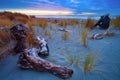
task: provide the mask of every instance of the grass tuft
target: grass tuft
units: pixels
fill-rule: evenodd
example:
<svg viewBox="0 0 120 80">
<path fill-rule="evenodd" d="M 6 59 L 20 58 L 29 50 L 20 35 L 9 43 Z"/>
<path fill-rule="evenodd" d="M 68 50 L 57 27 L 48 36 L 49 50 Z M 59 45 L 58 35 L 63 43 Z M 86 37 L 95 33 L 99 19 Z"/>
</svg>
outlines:
<svg viewBox="0 0 120 80">
<path fill-rule="evenodd" d="M 111 19 L 111 25 L 115 28 L 120 29 L 120 16 L 118 16 L 114 19 Z"/>
<path fill-rule="evenodd" d="M 51 32 L 47 30 L 46 29 L 44 35 L 45 33 L 46 37 L 47 35 L 50 40 L 52 37 L 51 33 L 49 33 Z"/>
<path fill-rule="evenodd" d="M 86 23 L 85 27 L 89 29 L 92 29 L 94 26 L 94 20 L 89 18 L 88 18 L 86 22 Z"/>
<path fill-rule="evenodd" d="M 64 54 L 64 55 L 68 60 L 71 66 L 73 64 L 74 60 L 75 59 L 71 56 L 67 54 Z"/>
<path fill-rule="evenodd" d="M 10 31 L 2 30 L 0 30 L 0 54 L 8 49 L 8 46 L 11 41 L 15 39 L 14 38 L 12 34 L 11 35 Z"/>
<path fill-rule="evenodd" d="M 86 56 L 84 64 L 84 72 L 85 74 L 93 70 L 93 69 L 95 65 L 96 59 L 94 54 L 90 53 Z"/>
<path fill-rule="evenodd" d="M 62 36 L 62 40 L 67 40 L 69 37 L 70 33 L 68 32 L 63 32 Z"/>
<path fill-rule="evenodd" d="M 84 28 L 82 31 L 81 37 L 82 35 L 81 41 L 83 46 L 87 46 L 87 39 L 88 33 L 88 29 Z"/>
<path fill-rule="evenodd" d="M 37 25 L 43 28 L 44 30 L 46 28 L 48 23 L 47 24 L 47 20 L 43 19 L 38 19 L 37 21 Z"/>
</svg>

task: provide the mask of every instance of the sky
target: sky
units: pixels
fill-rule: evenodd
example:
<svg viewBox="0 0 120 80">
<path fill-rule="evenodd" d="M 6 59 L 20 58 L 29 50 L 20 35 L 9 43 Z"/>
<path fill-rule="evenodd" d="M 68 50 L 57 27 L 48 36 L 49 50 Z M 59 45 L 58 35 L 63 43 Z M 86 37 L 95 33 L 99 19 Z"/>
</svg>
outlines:
<svg viewBox="0 0 120 80">
<path fill-rule="evenodd" d="M 0 0 L 0 11 L 7 11 L 18 12 L 30 15 L 86 15 L 84 16 L 89 15 L 103 15 L 107 13 L 109 13 L 111 15 L 120 15 L 120 0 Z"/>
</svg>

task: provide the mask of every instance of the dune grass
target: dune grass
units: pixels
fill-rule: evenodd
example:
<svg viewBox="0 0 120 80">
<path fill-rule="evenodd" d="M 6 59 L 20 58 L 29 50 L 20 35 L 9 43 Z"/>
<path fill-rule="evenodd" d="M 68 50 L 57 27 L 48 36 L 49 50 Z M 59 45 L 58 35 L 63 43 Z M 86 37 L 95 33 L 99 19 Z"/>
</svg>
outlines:
<svg viewBox="0 0 120 80">
<path fill-rule="evenodd" d="M 65 58 L 68 60 L 69 64 L 69 66 L 73 65 L 79 68 L 81 68 L 80 59 L 80 55 L 79 54 L 75 57 L 74 57 L 69 54 L 64 54 Z"/>
<path fill-rule="evenodd" d="M 93 28 L 95 23 L 93 19 L 89 18 L 86 20 L 86 22 L 85 27 L 89 29 L 92 29 Z"/>
<path fill-rule="evenodd" d="M 47 35 L 50 40 L 52 37 L 51 32 L 49 30 L 45 30 L 44 35 L 45 33 L 46 37 Z"/>
<path fill-rule="evenodd" d="M 82 31 L 81 37 L 81 41 L 82 45 L 86 47 L 87 45 L 87 39 L 88 33 L 88 29 L 84 28 Z"/>
<path fill-rule="evenodd" d="M 62 40 L 66 40 L 69 39 L 70 33 L 68 32 L 63 32 L 62 36 Z"/>
<path fill-rule="evenodd" d="M 60 26 L 66 27 L 67 25 L 67 21 L 65 19 L 61 19 L 58 23 L 59 27 Z"/>
<path fill-rule="evenodd" d="M 10 22 L 10 20 L 6 18 L 1 18 L 0 16 L 0 27 L 5 27 L 3 26 L 12 27 L 13 25 L 11 20 Z"/>
<path fill-rule="evenodd" d="M 111 19 L 111 25 L 115 28 L 120 29 L 120 16 L 118 16 L 114 19 Z"/>
<path fill-rule="evenodd" d="M 80 25 L 80 21 L 76 19 L 67 19 L 67 25 L 72 26 L 72 27 Z"/>
<path fill-rule="evenodd" d="M 50 29 L 52 29 L 53 24 L 51 22 L 49 25 Z"/>
<path fill-rule="evenodd" d="M 85 58 L 84 65 L 84 72 L 85 74 L 93 70 L 93 69 L 95 65 L 96 59 L 94 54 L 93 53 L 89 53 Z"/>
<path fill-rule="evenodd" d="M 80 56 L 82 55 L 78 54 L 75 59 L 75 65 L 79 68 L 81 68 L 80 59 L 82 58 Z"/>
<path fill-rule="evenodd" d="M 37 19 L 37 25 L 43 28 L 44 30 L 46 28 L 48 24 L 47 21 L 48 20 L 42 19 Z"/>
<path fill-rule="evenodd" d="M 0 54 L 8 49 L 8 45 L 14 38 L 10 32 L 11 31 L 0 30 Z"/>
<path fill-rule="evenodd" d="M 64 55 L 69 62 L 71 66 L 74 62 L 74 59 L 71 55 L 67 54 L 64 54 Z"/>
<path fill-rule="evenodd" d="M 39 46 L 36 41 L 36 38 L 34 36 L 36 35 L 29 33 L 27 33 L 27 42 L 26 40 L 28 48 L 35 47 L 39 47 Z"/>
</svg>

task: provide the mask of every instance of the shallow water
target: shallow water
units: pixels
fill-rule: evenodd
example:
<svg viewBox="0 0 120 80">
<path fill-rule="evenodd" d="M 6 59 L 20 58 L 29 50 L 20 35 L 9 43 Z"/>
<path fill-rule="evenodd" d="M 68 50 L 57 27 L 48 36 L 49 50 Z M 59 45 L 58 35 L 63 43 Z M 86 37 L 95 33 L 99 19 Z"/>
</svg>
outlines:
<svg viewBox="0 0 120 80">
<path fill-rule="evenodd" d="M 49 48 L 50 50 L 50 55 L 45 59 L 59 65 L 67 66 L 72 69 L 74 70 L 73 76 L 70 78 L 65 80 L 120 80 L 120 61 L 119 63 L 120 57 L 120 49 L 119 45 L 120 37 L 120 31 L 112 28 L 109 30 L 116 33 L 116 35 L 111 37 L 106 37 L 100 40 L 89 40 L 88 38 L 87 43 L 88 41 L 87 47 L 82 46 L 81 42 L 80 41 L 80 36 L 82 28 L 83 27 L 74 27 L 68 26 L 67 29 L 71 30 L 70 34 L 70 38 L 65 41 L 64 40 L 63 41 L 61 37 L 63 33 L 62 31 L 57 31 L 57 28 L 54 24 L 52 29 L 48 28 L 46 29 L 49 30 L 51 32 L 52 36 L 52 38 L 50 39 L 44 35 L 44 30 L 39 27 L 35 27 L 36 35 L 41 36 L 39 37 L 44 37 L 47 39 Z M 45 72 L 40 72 L 32 70 L 22 70 L 18 68 L 16 64 L 18 57 L 19 56 L 8 56 L 8 57 L 0 62 L 0 80 L 63 80 L 49 73 Z M 86 74 L 84 72 L 84 64 L 85 58 L 88 53 L 96 53 L 96 64 L 92 70 Z M 105 31 L 103 30 L 95 29 L 89 32 L 89 36 L 93 34 L 94 33 L 100 33 Z M 71 62 L 65 57 L 66 54 L 70 56 L 73 60 L 73 63 L 69 63 Z M 80 66 L 76 65 L 76 59 L 78 56 L 79 60 L 78 62 Z"/>
</svg>

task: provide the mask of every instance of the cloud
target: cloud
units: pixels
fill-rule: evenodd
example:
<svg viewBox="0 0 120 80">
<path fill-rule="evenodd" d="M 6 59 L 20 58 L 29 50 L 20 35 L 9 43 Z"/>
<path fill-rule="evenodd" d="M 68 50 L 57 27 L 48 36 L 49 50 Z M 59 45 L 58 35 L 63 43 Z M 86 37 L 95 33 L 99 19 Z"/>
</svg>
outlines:
<svg viewBox="0 0 120 80">
<path fill-rule="evenodd" d="M 71 3 L 75 4 L 79 4 L 80 2 L 77 0 L 70 0 Z"/>
<path fill-rule="evenodd" d="M 29 15 L 70 15 L 74 13 L 72 11 L 62 10 L 38 10 L 24 9 L 9 9 L 4 11 L 9 11 L 15 13 L 15 12 L 20 13 L 26 14 Z M 1 13 L 1 9 L 0 11 Z"/>
<path fill-rule="evenodd" d="M 94 15 L 98 13 L 90 12 L 83 12 L 77 15 Z"/>
</svg>

